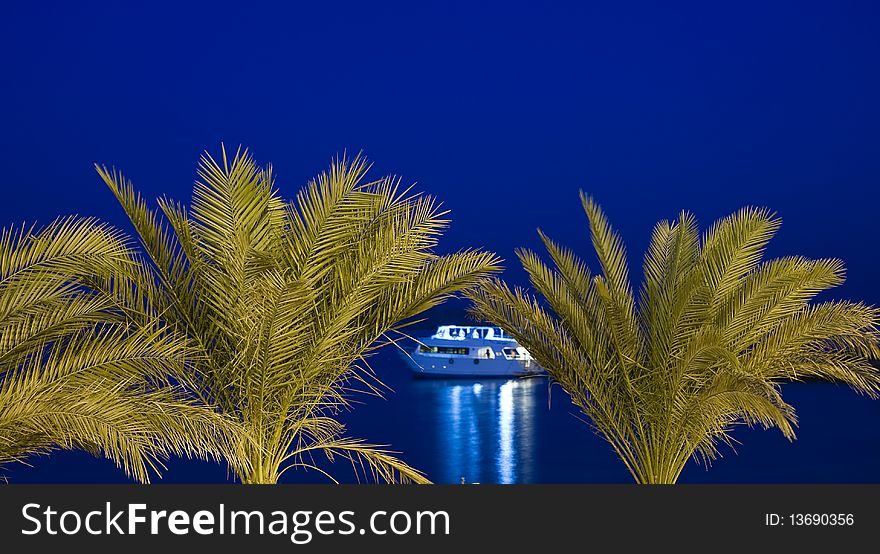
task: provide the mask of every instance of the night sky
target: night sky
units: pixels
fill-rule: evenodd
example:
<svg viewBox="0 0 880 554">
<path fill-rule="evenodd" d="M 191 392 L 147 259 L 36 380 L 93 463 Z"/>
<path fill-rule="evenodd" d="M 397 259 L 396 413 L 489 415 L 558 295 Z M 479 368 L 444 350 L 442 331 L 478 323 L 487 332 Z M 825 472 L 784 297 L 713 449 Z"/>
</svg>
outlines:
<svg viewBox="0 0 880 554">
<path fill-rule="evenodd" d="M 274 164 L 281 193 L 290 198 L 337 153 L 364 151 L 379 173 L 395 173 L 440 198 L 451 211 L 452 225 L 440 250 L 477 246 L 497 251 L 512 266 L 505 275 L 517 283 L 524 279 L 513 258 L 514 247 L 539 245 L 536 227 L 587 255 L 586 221 L 576 196 L 580 188 L 594 195 L 625 238 L 636 277 L 653 223 L 686 208 L 704 225 L 747 204 L 769 206 L 784 219 L 770 254 L 842 257 L 848 268 L 848 282 L 829 295 L 880 304 L 880 274 L 875 227 L 880 181 L 880 4 L 873 2 L 559 2 L 411 2 L 163 3 L 18 2 L 5 4 L 0 17 L 0 191 L 0 220 L 4 226 L 24 221 L 46 223 L 59 214 L 95 215 L 124 226 L 123 214 L 92 168 L 94 161 L 120 167 L 146 196 L 188 200 L 200 151 L 218 152 L 220 143 L 249 146 L 259 161 Z"/>
</svg>

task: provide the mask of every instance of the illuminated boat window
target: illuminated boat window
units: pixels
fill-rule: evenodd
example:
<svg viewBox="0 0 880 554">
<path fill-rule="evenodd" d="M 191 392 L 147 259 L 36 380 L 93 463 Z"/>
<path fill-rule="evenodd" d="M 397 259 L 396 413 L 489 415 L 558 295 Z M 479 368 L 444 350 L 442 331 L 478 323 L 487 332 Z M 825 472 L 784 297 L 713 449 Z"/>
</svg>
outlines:
<svg viewBox="0 0 880 554">
<path fill-rule="evenodd" d="M 419 348 L 419 352 L 426 353 L 431 353 L 455 355 L 469 355 L 469 348 L 465 347 L 456 347 L 434 346 L 421 345 Z"/>
<path fill-rule="evenodd" d="M 506 359 L 511 360 L 527 360 L 531 357 L 527 355 L 527 351 L 520 351 L 519 348 L 511 347 L 506 347 L 501 350 Z"/>
</svg>

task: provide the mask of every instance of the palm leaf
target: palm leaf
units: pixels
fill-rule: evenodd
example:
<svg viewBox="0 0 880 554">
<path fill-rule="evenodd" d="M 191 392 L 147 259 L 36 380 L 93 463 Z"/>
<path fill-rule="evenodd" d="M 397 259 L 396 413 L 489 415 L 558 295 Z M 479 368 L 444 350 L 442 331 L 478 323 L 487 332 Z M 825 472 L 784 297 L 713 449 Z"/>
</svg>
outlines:
<svg viewBox="0 0 880 554">
<path fill-rule="evenodd" d="M 638 483 L 675 483 L 688 460 L 694 456 L 707 462 L 719 454 L 719 446 L 732 443 L 731 430 L 739 424 L 779 428 L 787 438 L 794 439 L 795 412 L 780 396 L 779 385 L 795 380 L 824 379 L 839 381 L 874 398 L 880 394 L 880 376 L 874 364 L 878 357 L 878 308 L 847 302 L 811 303 L 818 294 L 843 282 L 843 263 L 837 260 L 810 260 L 799 256 L 761 262 L 766 245 L 779 227 L 779 220 L 765 209 L 747 208 L 715 223 L 701 238 L 693 215 L 683 211 L 677 220 L 660 222 L 655 228 L 643 261 L 644 275 L 637 307 L 632 298 L 623 243 L 593 199 L 581 194 L 601 272 L 595 278 L 583 261 L 539 232 L 555 266 L 547 266 L 537 254 L 523 249 L 517 253 L 539 298 L 497 280 L 469 292 L 474 316 L 505 327 L 524 346 L 563 388 L 620 457 Z"/>
<path fill-rule="evenodd" d="M 348 408 L 355 390 L 379 395 L 382 385 L 366 358 L 387 341 L 387 336 L 442 300 L 480 285 L 498 269 L 498 258 L 482 251 L 464 251 L 442 257 L 432 252 L 448 223 L 445 211 L 433 197 L 414 193 L 395 176 L 366 181 L 369 165 L 363 157 L 337 159 L 288 203 L 277 192 L 271 170 L 260 168 L 245 150 L 230 157 L 223 148 L 220 157 L 203 156 L 189 209 L 165 199 L 160 202 L 162 213 L 149 210 L 136 193 L 111 173 L 102 172 L 135 226 L 151 264 L 141 264 L 131 283 L 117 289 L 141 291 L 133 295 L 101 287 L 105 295 L 121 300 L 127 314 L 149 313 L 165 322 L 165 330 L 184 335 L 191 357 L 180 380 L 195 398 L 239 422 L 242 430 L 228 440 L 239 445 L 241 463 L 232 463 L 243 482 L 274 482 L 289 467 L 319 467 L 296 453 L 319 452 L 364 463 L 365 475 L 388 481 L 425 479 L 382 448 L 345 437 L 335 417 Z"/>
<path fill-rule="evenodd" d="M 240 446 L 225 440 L 236 424 L 197 402 L 169 382 L 171 377 L 184 375 L 186 342 L 158 326 L 149 314 L 133 310 L 128 314 L 118 309 L 125 297 L 134 308 L 131 292 L 120 286 L 137 273 L 139 264 L 121 233 L 92 219 L 62 218 L 41 230 L 5 230 L 0 241 L 0 450 L 0 463 L 28 460 L 31 456 L 60 448 L 82 448 L 110 458 L 130 476 L 144 482 L 164 466 L 162 461 L 171 455 L 210 458 L 233 452 Z M 91 288 L 101 282 L 112 295 Z M 125 317 L 138 312 L 142 317 Z"/>
</svg>

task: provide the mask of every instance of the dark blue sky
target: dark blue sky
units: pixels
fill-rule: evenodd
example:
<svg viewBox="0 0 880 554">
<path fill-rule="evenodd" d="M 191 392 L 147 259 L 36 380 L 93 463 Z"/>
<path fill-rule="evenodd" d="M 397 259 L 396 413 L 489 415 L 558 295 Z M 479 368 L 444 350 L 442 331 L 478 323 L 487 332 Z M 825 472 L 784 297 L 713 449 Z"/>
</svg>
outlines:
<svg viewBox="0 0 880 554">
<path fill-rule="evenodd" d="M 453 224 L 442 249 L 482 246 L 512 261 L 515 246 L 537 246 L 536 226 L 586 254 L 588 247 L 583 214 L 576 199 L 579 187 L 595 195 L 624 236 L 637 265 L 654 223 L 688 207 L 704 225 L 748 203 L 775 208 L 785 223 L 770 253 L 842 257 L 849 268 L 849 281 L 833 295 L 880 303 L 875 221 L 880 190 L 880 5 L 874 2 L 575 2 L 548 7 L 545 2 L 409 2 L 393 3 L 160 3 L 20 2 L 4 5 L 0 28 L 0 154 L 3 226 L 22 221 L 46 222 L 62 212 L 101 216 L 122 224 L 121 212 L 90 166 L 95 161 L 119 166 L 146 195 L 188 199 L 200 150 L 216 151 L 220 142 L 248 145 L 260 161 L 274 163 L 282 192 L 290 197 L 338 152 L 364 150 L 379 171 L 399 173 L 452 208 Z"/>
<path fill-rule="evenodd" d="M 763 204 L 778 211 L 785 223 L 771 253 L 843 257 L 849 268 L 849 281 L 840 294 L 880 303 L 874 224 L 880 181 L 880 32 L 880 11 L 874 2 L 637 3 L 629 2 L 580 2 L 547 7 L 544 2 L 468 3 L 277 3 L 119 3 L 115 4 L 23 2 L 5 6 L 0 23 L 0 116 L 3 201 L 0 222 L 45 221 L 60 213 L 94 214 L 121 222 L 120 211 L 91 168 L 92 161 L 118 165 L 151 197 L 163 194 L 187 200 L 199 151 L 225 143 L 249 145 L 260 161 L 275 163 L 281 190 L 290 197 L 337 152 L 365 150 L 380 171 L 398 173 L 440 197 L 453 212 L 446 248 L 484 245 L 510 260 L 514 246 L 537 244 L 534 228 L 539 224 L 559 240 L 587 249 L 576 191 L 582 187 L 600 199 L 638 262 L 653 223 L 688 207 L 704 224 L 745 204 Z"/>
</svg>

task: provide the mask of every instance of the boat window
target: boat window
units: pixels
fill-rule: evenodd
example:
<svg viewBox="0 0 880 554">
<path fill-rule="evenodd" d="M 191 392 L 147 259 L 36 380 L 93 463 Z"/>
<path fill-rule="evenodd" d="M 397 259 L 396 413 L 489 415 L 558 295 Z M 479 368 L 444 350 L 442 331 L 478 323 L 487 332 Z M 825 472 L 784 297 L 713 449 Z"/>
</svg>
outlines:
<svg viewBox="0 0 880 554">
<path fill-rule="evenodd" d="M 502 349 L 504 356 L 508 359 L 512 359 L 517 358 L 518 353 L 516 349 L 510 347 L 506 347 Z"/>
<path fill-rule="evenodd" d="M 452 355 L 467 355 L 469 352 L 469 348 L 465 347 L 456 347 L 434 346 L 421 345 L 419 348 L 419 352 L 426 353 L 451 354 Z"/>
</svg>

